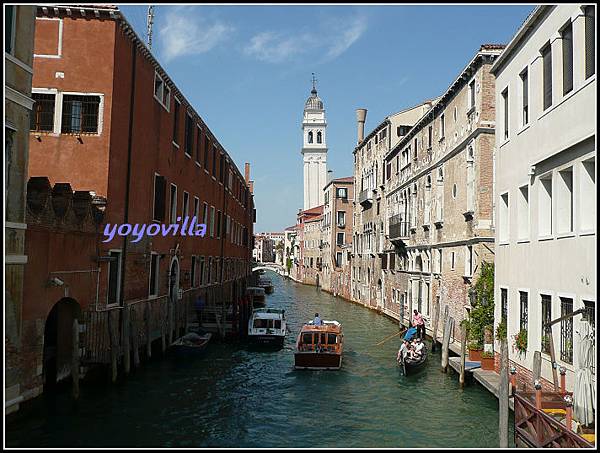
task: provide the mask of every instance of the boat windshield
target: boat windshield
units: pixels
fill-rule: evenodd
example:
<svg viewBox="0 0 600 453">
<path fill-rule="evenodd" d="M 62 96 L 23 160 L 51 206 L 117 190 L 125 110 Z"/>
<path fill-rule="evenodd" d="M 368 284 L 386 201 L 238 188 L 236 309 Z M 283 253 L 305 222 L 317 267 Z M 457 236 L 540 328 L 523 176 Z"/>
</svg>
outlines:
<svg viewBox="0 0 600 453">
<path fill-rule="evenodd" d="M 330 333 L 322 333 L 317 332 L 313 333 L 303 333 L 301 337 L 300 345 L 300 350 L 306 351 L 319 350 L 325 351 L 330 350 L 332 351 L 336 349 L 336 345 L 338 342 L 336 334 Z"/>
<path fill-rule="evenodd" d="M 254 322 L 253 327 L 256 328 L 271 328 L 280 329 L 281 327 L 281 320 L 275 319 L 255 319 Z"/>
</svg>

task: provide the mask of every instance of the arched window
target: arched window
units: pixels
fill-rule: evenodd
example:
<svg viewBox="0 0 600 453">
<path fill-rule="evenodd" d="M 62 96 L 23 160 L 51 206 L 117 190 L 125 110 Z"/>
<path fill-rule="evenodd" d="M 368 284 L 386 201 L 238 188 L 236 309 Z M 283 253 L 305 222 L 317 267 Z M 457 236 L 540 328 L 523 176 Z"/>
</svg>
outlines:
<svg viewBox="0 0 600 453">
<path fill-rule="evenodd" d="M 317 143 L 322 143 L 322 134 L 319 130 L 317 133 Z"/>
<path fill-rule="evenodd" d="M 308 133 L 308 143 L 313 143 L 313 133 L 314 132 L 310 131 Z"/>
</svg>

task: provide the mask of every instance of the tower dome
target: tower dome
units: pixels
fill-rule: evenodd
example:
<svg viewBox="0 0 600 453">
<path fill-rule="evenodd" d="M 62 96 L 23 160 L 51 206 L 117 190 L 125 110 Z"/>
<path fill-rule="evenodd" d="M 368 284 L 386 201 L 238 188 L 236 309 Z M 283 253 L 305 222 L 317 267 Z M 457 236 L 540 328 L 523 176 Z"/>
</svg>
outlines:
<svg viewBox="0 0 600 453">
<path fill-rule="evenodd" d="M 321 100 L 317 94 L 316 88 L 313 87 L 312 91 L 311 92 L 311 96 L 308 97 L 305 103 L 305 110 L 322 110 L 324 109 L 323 105 L 323 101 Z"/>
</svg>

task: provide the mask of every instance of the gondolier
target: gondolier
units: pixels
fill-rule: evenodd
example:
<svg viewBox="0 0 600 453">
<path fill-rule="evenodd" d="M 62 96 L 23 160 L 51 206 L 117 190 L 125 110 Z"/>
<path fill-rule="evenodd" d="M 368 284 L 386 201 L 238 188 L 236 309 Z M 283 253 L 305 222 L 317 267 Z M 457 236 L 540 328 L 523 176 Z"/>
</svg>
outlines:
<svg viewBox="0 0 600 453">
<path fill-rule="evenodd" d="M 417 330 L 417 334 L 419 338 L 424 339 L 425 337 L 425 323 L 423 318 L 421 314 L 415 308 L 413 316 L 413 325 Z"/>
</svg>

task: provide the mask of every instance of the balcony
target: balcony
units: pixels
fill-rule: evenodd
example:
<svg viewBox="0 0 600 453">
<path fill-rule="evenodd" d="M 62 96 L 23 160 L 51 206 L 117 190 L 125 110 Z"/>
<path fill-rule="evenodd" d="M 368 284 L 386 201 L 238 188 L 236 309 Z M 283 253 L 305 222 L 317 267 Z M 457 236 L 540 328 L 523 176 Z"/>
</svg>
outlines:
<svg viewBox="0 0 600 453">
<path fill-rule="evenodd" d="M 361 191 L 359 195 L 359 202 L 361 206 L 366 207 L 372 205 L 373 199 L 373 193 L 372 189 L 368 189 Z"/>
<path fill-rule="evenodd" d="M 389 237 L 392 242 L 399 239 L 405 239 L 409 237 L 409 223 L 403 220 L 402 215 L 398 214 L 393 216 L 389 220 Z"/>
</svg>

